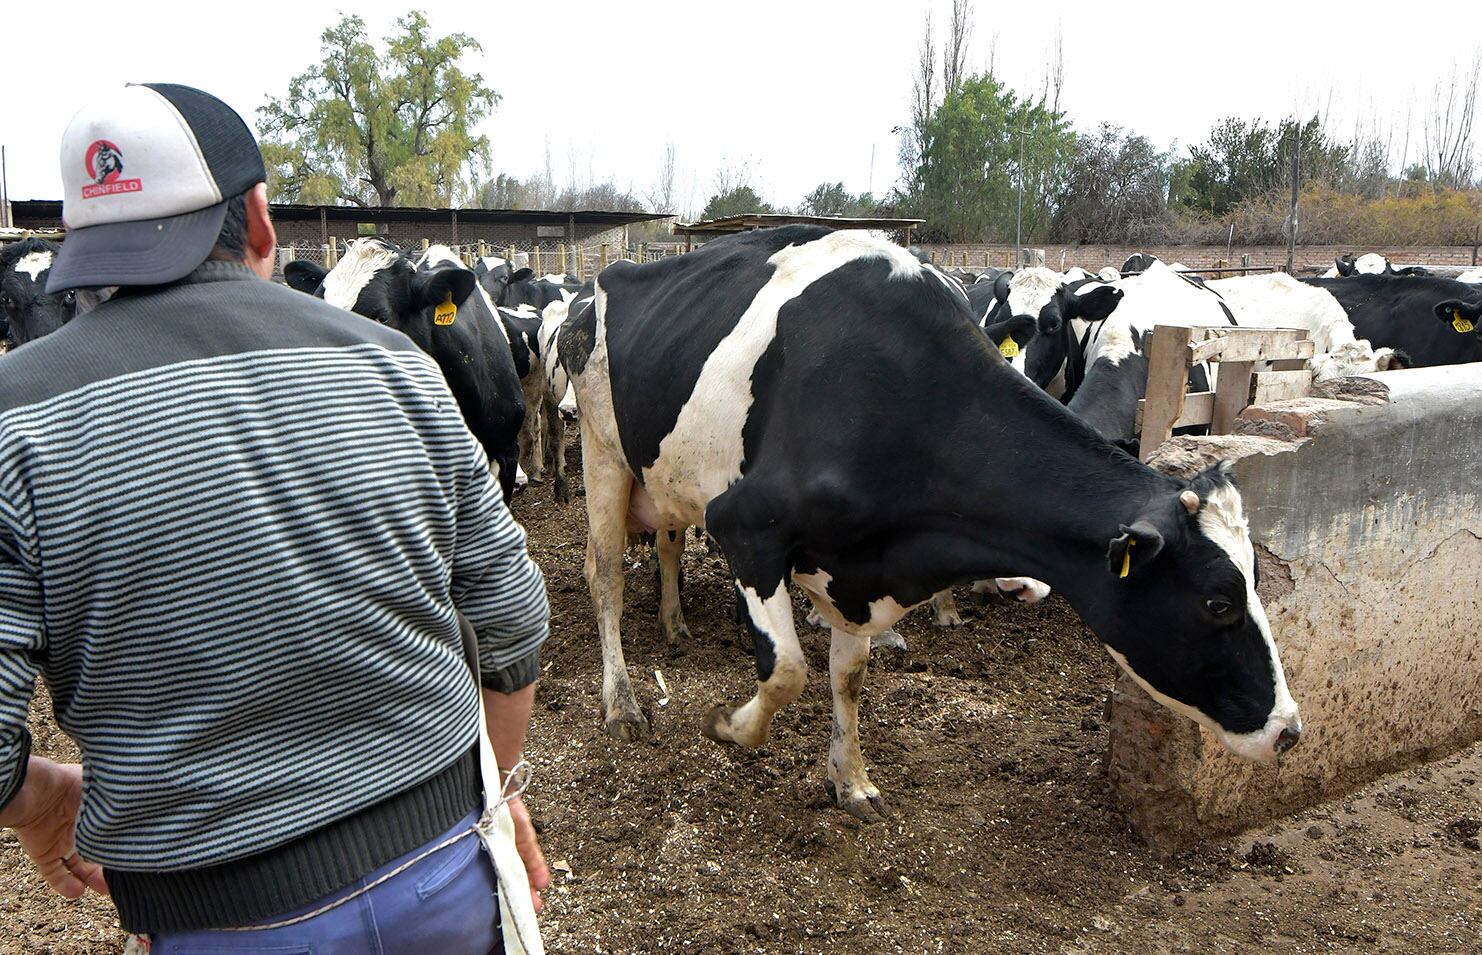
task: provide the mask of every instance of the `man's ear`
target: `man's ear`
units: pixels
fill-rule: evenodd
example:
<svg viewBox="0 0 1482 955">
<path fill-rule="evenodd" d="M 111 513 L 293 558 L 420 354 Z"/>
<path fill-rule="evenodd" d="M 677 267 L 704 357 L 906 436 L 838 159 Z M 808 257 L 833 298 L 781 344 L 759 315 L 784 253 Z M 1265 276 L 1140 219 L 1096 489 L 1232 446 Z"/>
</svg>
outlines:
<svg viewBox="0 0 1482 955">
<path fill-rule="evenodd" d="M 1164 537 L 1150 522 L 1140 520 L 1131 525 L 1120 525 L 1121 534 L 1111 540 L 1107 554 L 1109 570 L 1116 577 L 1125 578 L 1154 559 L 1164 546 Z"/>
<path fill-rule="evenodd" d="M 274 270 L 277 238 L 270 214 L 265 183 L 257 183 L 245 196 L 247 228 L 245 258 L 245 264 L 264 279 L 270 279 Z"/>
<path fill-rule="evenodd" d="M 439 305 L 450 299 L 456 305 L 461 305 L 472 292 L 476 280 L 472 271 L 459 267 L 444 267 L 425 272 L 418 272 L 412 277 L 411 289 L 413 306 L 419 311 Z"/>
<path fill-rule="evenodd" d="M 1449 300 L 1441 302 L 1434 307 L 1435 314 L 1445 323 L 1452 326 L 1453 330 L 1461 334 L 1467 334 L 1475 331 L 1482 335 L 1482 303 L 1482 299 L 1471 304 L 1460 300 Z"/>
<path fill-rule="evenodd" d="M 1079 294 L 1073 291 L 1068 293 L 1062 300 L 1062 315 L 1067 319 L 1080 319 L 1090 322 L 1105 320 L 1116 308 L 1123 296 L 1122 290 L 1106 286 L 1101 286 Z"/>
<path fill-rule="evenodd" d="M 311 295 L 315 293 L 328 273 L 326 269 L 316 263 L 304 260 L 295 260 L 286 264 L 284 268 L 284 277 L 288 286 L 294 289 Z"/>
</svg>

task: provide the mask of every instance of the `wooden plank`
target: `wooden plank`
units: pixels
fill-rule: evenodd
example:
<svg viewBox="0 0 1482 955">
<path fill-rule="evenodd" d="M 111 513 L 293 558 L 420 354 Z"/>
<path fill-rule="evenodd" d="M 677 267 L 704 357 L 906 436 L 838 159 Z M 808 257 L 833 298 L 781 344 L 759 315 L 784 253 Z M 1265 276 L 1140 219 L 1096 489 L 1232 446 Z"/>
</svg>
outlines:
<svg viewBox="0 0 1482 955">
<path fill-rule="evenodd" d="M 1206 361 L 1222 354 L 1228 339 L 1217 337 L 1189 345 L 1189 358 L 1191 365 L 1202 361 Z"/>
<path fill-rule="evenodd" d="M 1264 361 L 1268 360 L 1310 358 L 1314 352 L 1314 346 L 1308 337 L 1310 333 L 1303 329 L 1256 329 L 1219 327 L 1206 329 L 1209 338 L 1224 338 L 1226 343 L 1220 355 L 1221 360 L 1229 362 Z"/>
<path fill-rule="evenodd" d="M 1303 368 L 1296 370 L 1289 370 L 1262 372 L 1254 374 L 1255 386 L 1252 404 L 1261 405 L 1274 401 L 1305 397 L 1311 393 L 1311 372 Z"/>
<path fill-rule="evenodd" d="M 1140 432 L 1140 457 L 1144 461 L 1171 436 L 1174 425 L 1183 414 L 1189 367 L 1189 329 L 1180 327 L 1159 325 L 1154 328 L 1148 348 L 1149 361 L 1148 382 L 1143 420 Z"/>
<path fill-rule="evenodd" d="M 1210 434 L 1229 434 L 1239 413 L 1248 405 L 1253 367 L 1253 361 L 1222 361 L 1219 366 Z"/>
<path fill-rule="evenodd" d="M 1280 359 L 1270 362 L 1272 370 L 1279 371 L 1294 371 L 1307 369 L 1307 360 L 1294 358 L 1295 359 Z"/>
<path fill-rule="evenodd" d="M 1183 412 L 1173 424 L 1173 429 L 1208 425 L 1212 422 L 1214 392 L 1208 391 L 1186 393 Z M 1136 429 L 1140 432 L 1143 422 L 1146 399 L 1139 399 L 1136 415 Z"/>
</svg>

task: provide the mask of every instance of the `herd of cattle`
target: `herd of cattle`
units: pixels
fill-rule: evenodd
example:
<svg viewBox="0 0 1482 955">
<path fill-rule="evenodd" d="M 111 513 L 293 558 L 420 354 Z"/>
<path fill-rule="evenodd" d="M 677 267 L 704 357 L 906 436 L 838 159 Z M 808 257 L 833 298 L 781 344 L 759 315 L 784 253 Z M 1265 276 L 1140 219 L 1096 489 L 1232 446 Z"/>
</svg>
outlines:
<svg viewBox="0 0 1482 955">
<path fill-rule="evenodd" d="M 1240 496 L 1222 467 L 1183 481 L 1154 471 L 1128 453 L 1147 376 L 1146 337 L 1155 324 L 1299 327 L 1312 333 L 1315 378 L 1482 360 L 1482 271 L 1453 279 L 1393 268 L 1379 256 L 1340 259 L 1330 277 L 1300 281 L 1281 273 L 1211 281 L 1144 255 L 1103 271 L 944 272 L 907 250 L 864 234 L 797 226 L 720 238 L 692 253 L 641 266 L 619 261 L 586 284 L 486 257 L 470 270 L 452 249 L 435 246 L 414 257 L 380 238 L 355 240 L 332 270 L 301 260 L 284 268 L 289 286 L 402 331 L 438 362 L 470 428 L 486 449 L 508 499 L 528 474 L 566 500 L 562 419 L 579 413 L 589 539 L 585 565 L 603 650 L 605 727 L 624 740 L 649 732 L 628 678 L 620 637 L 625 551 L 632 533 L 653 534 L 660 567 L 660 623 L 671 642 L 686 636 L 677 580 L 686 531 L 703 527 L 729 562 L 740 607 L 752 633 L 757 671 L 756 695 L 739 707 L 716 706 L 703 726 L 708 736 L 753 747 L 766 740 L 773 715 L 800 694 L 807 674 L 788 591 L 793 583 L 812 601 L 810 620 L 829 627 L 834 728 L 827 767 L 840 806 L 867 820 L 886 811 L 861 757 L 857 714 L 869 650 L 908 609 L 931 600 L 940 625 L 957 623 L 950 587 L 970 582 L 1030 602 L 1058 588 L 1126 671 L 1160 702 L 1211 729 L 1236 753 L 1272 761 L 1298 742 L 1301 726 L 1262 605 Z M 9 347 L 23 347 L 97 304 L 102 295 L 47 296 L 44 282 L 57 246 L 30 238 L 0 248 L 0 324 Z M 1195 367 L 1190 385 L 1207 388 L 1210 368 Z"/>
</svg>

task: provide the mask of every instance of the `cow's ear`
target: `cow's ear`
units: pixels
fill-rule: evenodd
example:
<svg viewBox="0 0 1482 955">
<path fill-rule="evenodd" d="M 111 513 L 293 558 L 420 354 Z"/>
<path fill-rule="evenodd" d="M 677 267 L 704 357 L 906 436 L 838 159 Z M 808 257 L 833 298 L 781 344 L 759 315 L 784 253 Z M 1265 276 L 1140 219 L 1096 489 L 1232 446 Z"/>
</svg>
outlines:
<svg viewBox="0 0 1482 955">
<path fill-rule="evenodd" d="M 1124 578 L 1137 571 L 1155 558 L 1164 546 L 1164 536 L 1151 524 L 1140 519 L 1130 526 L 1121 524 L 1119 536 L 1112 539 L 1107 553 L 1109 570 L 1115 577 Z"/>
<path fill-rule="evenodd" d="M 284 268 L 284 277 L 287 285 L 294 289 L 311 295 L 315 293 L 328 273 L 326 269 L 315 263 L 305 260 L 295 260 L 286 264 Z"/>
<path fill-rule="evenodd" d="M 453 304 L 462 304 L 472 292 L 475 282 L 474 274 L 468 268 L 441 268 L 415 274 L 412 281 L 413 306 L 419 311 L 448 301 L 450 296 Z"/>
<path fill-rule="evenodd" d="M 1456 333 L 1465 334 L 1476 332 L 1482 336 L 1482 300 L 1470 303 L 1459 300 L 1449 300 L 1438 303 L 1433 309 L 1440 320 L 1451 326 Z"/>
<path fill-rule="evenodd" d="M 525 267 L 513 272 L 507 281 L 511 284 L 529 279 L 534 275 L 533 271 L 530 267 Z"/>
<path fill-rule="evenodd" d="M 995 279 L 993 288 L 995 302 L 1002 302 L 1007 300 L 1009 293 L 1013 272 L 1009 271 L 1001 272 Z"/>
<path fill-rule="evenodd" d="M 1080 319 L 1090 322 L 1105 320 L 1116 308 L 1123 296 L 1123 291 L 1109 286 L 1101 286 L 1080 294 L 1071 293 L 1067 296 L 1068 300 L 1062 308 L 1062 314 L 1067 319 Z"/>
</svg>

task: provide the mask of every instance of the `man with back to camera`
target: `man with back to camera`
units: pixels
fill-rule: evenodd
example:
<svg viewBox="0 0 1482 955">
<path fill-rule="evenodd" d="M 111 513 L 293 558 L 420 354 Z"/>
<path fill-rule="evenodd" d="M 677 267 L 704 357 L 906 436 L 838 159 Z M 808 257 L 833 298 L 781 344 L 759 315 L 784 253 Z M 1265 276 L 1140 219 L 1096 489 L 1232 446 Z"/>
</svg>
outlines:
<svg viewBox="0 0 1482 955">
<path fill-rule="evenodd" d="M 185 86 L 146 83 L 105 92 L 72 119 L 61 148 L 67 238 L 50 272 L 48 291 L 119 285 L 114 298 L 0 364 L 0 825 L 12 828 L 46 880 L 65 897 L 110 891 L 124 930 L 151 935 L 153 953 L 199 950 L 458 953 L 499 951 L 495 874 L 472 827 L 483 805 L 476 752 L 478 692 L 462 650 L 460 616 L 476 633 L 488 730 L 501 771 L 520 762 L 549 615 L 543 579 L 435 363 L 400 334 L 269 281 L 275 248 L 260 151 L 243 121 L 219 99 Z M 26 712 L 38 671 L 47 678 L 58 723 L 81 747 L 82 767 L 30 756 Z M 535 903 L 549 879 L 528 815 L 516 797 L 510 804 Z"/>
</svg>

